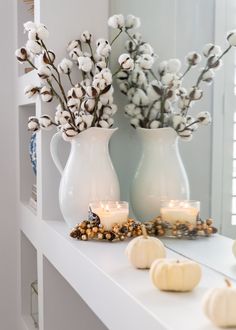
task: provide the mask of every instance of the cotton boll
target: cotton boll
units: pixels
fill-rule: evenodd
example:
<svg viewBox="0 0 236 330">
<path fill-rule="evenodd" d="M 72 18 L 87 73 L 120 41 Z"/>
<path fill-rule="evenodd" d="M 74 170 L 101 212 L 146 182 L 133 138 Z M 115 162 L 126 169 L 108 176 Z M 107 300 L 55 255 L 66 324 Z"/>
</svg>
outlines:
<svg viewBox="0 0 236 330">
<path fill-rule="evenodd" d="M 68 123 L 69 119 L 70 119 L 70 115 L 68 111 L 57 110 L 55 114 L 55 121 L 57 125 L 66 125 L 64 124 Z"/>
<path fill-rule="evenodd" d="M 142 41 L 142 37 L 141 33 L 137 32 L 136 32 L 134 33 L 133 33 L 132 37 L 137 43 L 138 44 Z"/>
<path fill-rule="evenodd" d="M 135 128 L 140 127 L 140 120 L 137 118 L 132 118 L 130 121 L 131 126 L 133 126 Z"/>
<path fill-rule="evenodd" d="M 122 93 L 126 95 L 128 91 L 129 87 L 129 84 L 127 82 L 123 82 L 119 84 L 119 88 Z"/>
<path fill-rule="evenodd" d="M 100 120 L 98 124 L 100 126 L 98 127 L 105 128 L 109 128 L 109 126 L 110 126 L 108 122 L 104 120 Z"/>
<path fill-rule="evenodd" d="M 46 52 L 45 51 L 41 54 L 40 54 L 38 58 L 39 60 L 40 65 L 45 65 L 54 63 L 55 59 L 55 57 L 56 57 L 54 52 L 50 51 Z"/>
<path fill-rule="evenodd" d="M 155 120 L 154 120 L 150 123 L 149 127 L 152 129 L 156 129 L 160 127 L 161 123 L 159 121 Z"/>
<path fill-rule="evenodd" d="M 49 33 L 45 25 L 43 24 L 38 24 L 37 28 L 36 32 L 37 30 L 37 36 L 40 40 L 44 40 L 48 38 L 49 37 Z"/>
<path fill-rule="evenodd" d="M 128 100 L 131 101 L 132 101 L 133 97 L 134 96 L 136 92 L 136 88 L 133 87 L 129 89 L 127 93 Z"/>
<path fill-rule="evenodd" d="M 190 126 L 189 127 L 192 131 L 196 131 L 197 130 L 199 125 L 197 124 L 199 123 L 197 123 L 195 118 L 189 115 L 186 117 L 186 126 Z"/>
<path fill-rule="evenodd" d="M 131 76 L 131 81 L 135 84 L 139 86 L 143 85 L 147 83 L 147 79 L 145 73 L 141 70 L 138 68 L 137 68 L 133 70 Z"/>
<path fill-rule="evenodd" d="M 71 97 L 81 99 L 85 94 L 85 90 L 81 85 L 77 84 L 69 90 L 66 97 L 71 98 Z"/>
<path fill-rule="evenodd" d="M 176 92 L 177 92 L 177 96 L 182 96 L 182 97 L 187 95 L 188 92 L 187 91 L 184 87 L 180 87 Z"/>
<path fill-rule="evenodd" d="M 190 104 L 190 101 L 188 97 L 186 96 L 182 97 L 178 100 L 178 106 L 181 110 L 185 110 L 190 107 L 192 102 Z"/>
<path fill-rule="evenodd" d="M 236 47 L 236 30 L 232 30 L 234 31 L 230 31 L 227 35 L 227 39 L 230 45 L 234 47 Z"/>
<path fill-rule="evenodd" d="M 201 62 L 201 55 L 199 53 L 195 52 L 189 52 L 186 57 L 186 61 L 188 65 L 195 66 Z"/>
<path fill-rule="evenodd" d="M 90 43 L 92 36 L 90 32 L 86 30 L 87 31 L 84 31 L 81 35 L 81 41 L 85 43 Z"/>
<path fill-rule="evenodd" d="M 73 61 L 77 61 L 79 56 L 82 56 L 83 54 L 83 53 L 79 48 L 75 48 L 73 49 L 69 52 L 69 56 Z"/>
<path fill-rule="evenodd" d="M 180 132 L 178 132 L 178 134 L 181 138 L 182 139 L 186 141 L 191 141 L 192 139 L 192 131 L 188 129 L 184 130 Z"/>
<path fill-rule="evenodd" d="M 177 114 L 178 115 L 173 115 L 172 118 L 172 125 L 175 130 L 178 131 L 184 130 L 186 125 L 186 121 L 185 117 L 182 116 Z"/>
<path fill-rule="evenodd" d="M 165 112 L 170 113 L 172 110 L 172 105 L 170 101 L 169 100 L 165 100 L 164 107 Z"/>
<path fill-rule="evenodd" d="M 140 106 L 145 106 L 149 104 L 149 100 L 147 96 L 143 90 L 141 89 L 137 89 L 132 99 L 132 102 L 137 105 Z"/>
<path fill-rule="evenodd" d="M 205 72 L 202 76 L 202 81 L 209 83 L 211 83 L 215 75 L 214 71 L 211 69 L 209 69 L 209 70 Z"/>
<path fill-rule="evenodd" d="M 111 49 L 111 47 L 108 41 L 109 40 L 103 39 L 102 38 L 97 40 L 96 45 L 97 45 L 96 52 L 98 56 L 104 56 L 106 58 L 110 55 Z"/>
<path fill-rule="evenodd" d="M 30 98 L 38 94 L 40 89 L 38 88 L 40 87 L 35 86 L 31 84 L 32 85 L 27 85 L 24 90 L 24 94 L 25 94 L 27 98 Z"/>
<path fill-rule="evenodd" d="M 58 65 L 58 70 L 60 74 L 70 74 L 72 66 L 73 66 L 73 62 L 66 58 L 64 58 Z"/>
<path fill-rule="evenodd" d="M 85 72 L 90 72 L 92 70 L 93 66 L 93 61 L 88 57 L 80 56 L 79 58 L 78 56 L 78 61 L 79 69 Z"/>
<path fill-rule="evenodd" d="M 88 86 L 87 88 L 86 86 L 86 92 L 87 96 L 93 98 L 97 97 L 97 96 L 99 93 L 99 89 L 96 88 L 92 86 Z"/>
<path fill-rule="evenodd" d="M 63 125 L 62 130 L 62 136 L 65 141 L 70 141 L 80 133 L 72 127 L 68 122 L 67 124 Z"/>
<path fill-rule="evenodd" d="M 105 61 L 100 61 L 96 63 L 95 66 L 95 72 L 96 74 L 101 72 L 102 70 L 103 69 L 107 67 L 107 65 Z"/>
<path fill-rule="evenodd" d="M 189 99 L 195 100 L 198 100 L 202 98 L 203 94 L 203 91 L 199 88 L 194 87 L 190 89 L 189 96 L 188 95 Z"/>
<path fill-rule="evenodd" d="M 123 28 L 125 24 L 125 20 L 123 15 L 121 14 L 117 14 L 115 15 L 114 15 L 110 17 L 109 16 L 108 22 L 108 26 L 115 29 L 121 29 Z"/>
<path fill-rule="evenodd" d="M 130 29 L 134 28 L 135 29 L 140 27 L 141 23 L 140 18 L 137 17 L 133 15 L 128 15 L 125 20 L 125 25 L 126 29 Z"/>
<path fill-rule="evenodd" d="M 32 30 L 36 30 L 37 28 L 37 27 L 36 23 L 35 23 L 31 21 L 28 21 L 23 24 L 24 28 L 24 30 L 28 32 L 28 31 Z"/>
<path fill-rule="evenodd" d="M 158 72 L 160 75 L 161 76 L 162 76 L 166 73 L 167 69 L 168 62 L 167 61 L 163 61 L 159 63 L 158 68 Z"/>
<path fill-rule="evenodd" d="M 68 108 L 72 111 L 74 111 L 79 110 L 80 104 L 80 100 L 77 98 L 73 98 L 73 97 L 69 99 L 67 103 Z"/>
<path fill-rule="evenodd" d="M 28 122 L 28 130 L 34 132 L 38 131 L 40 128 L 39 121 L 37 117 L 34 116 L 30 116 L 32 117 L 29 117 Z"/>
<path fill-rule="evenodd" d="M 121 54 L 119 57 L 118 61 L 120 65 L 122 68 L 123 69 L 129 71 L 134 69 L 134 61 L 130 56 L 129 54 Z"/>
<path fill-rule="evenodd" d="M 51 118 L 47 115 L 44 115 L 40 117 L 39 120 L 40 127 L 46 129 L 52 126 L 52 122 Z"/>
<path fill-rule="evenodd" d="M 146 91 L 147 95 L 151 102 L 152 101 L 159 100 L 162 94 L 162 87 L 161 83 L 157 81 L 153 81 L 146 87 Z"/>
<path fill-rule="evenodd" d="M 85 115 L 83 115 L 82 118 L 87 127 L 88 128 L 92 126 L 93 119 L 94 119 L 93 115 L 87 114 Z"/>
<path fill-rule="evenodd" d="M 135 116 L 134 115 L 135 110 L 136 106 L 135 104 L 131 103 L 129 105 L 128 103 L 125 107 L 125 114 L 131 117 Z"/>
<path fill-rule="evenodd" d="M 200 112 L 196 117 L 196 118 L 199 122 L 199 123 L 203 125 L 207 125 L 212 122 L 211 116 L 209 112 Z"/>
<path fill-rule="evenodd" d="M 125 43 L 125 49 L 130 53 L 134 51 L 136 49 L 137 45 L 134 41 L 130 40 L 127 40 Z"/>
<path fill-rule="evenodd" d="M 16 56 L 18 61 L 22 63 L 23 62 L 24 62 L 28 59 L 29 59 L 30 56 L 26 48 L 23 47 L 18 49 L 15 52 L 15 56 Z"/>
<path fill-rule="evenodd" d="M 67 47 L 67 51 L 70 53 L 71 51 L 75 49 L 79 49 L 81 52 L 81 44 L 79 40 L 73 40 L 69 42 Z"/>
<path fill-rule="evenodd" d="M 116 78 L 117 76 L 117 81 L 120 82 L 122 82 L 128 80 L 129 76 L 129 73 L 125 71 L 120 71 L 120 73 L 119 71 L 117 75 Z"/>
<path fill-rule="evenodd" d="M 39 66 L 39 67 L 37 71 L 38 76 L 43 80 L 47 80 L 48 79 L 52 76 L 52 72 L 50 67 L 47 65 L 43 65 Z"/>
<path fill-rule="evenodd" d="M 51 89 L 52 88 L 46 87 L 48 86 L 43 86 L 40 91 L 40 94 L 42 101 L 47 102 L 51 102 L 53 99 L 53 93 Z"/>
<path fill-rule="evenodd" d="M 88 100 L 84 100 L 81 105 L 82 110 L 89 112 L 93 112 L 95 105 L 96 101 L 93 99 L 86 99 Z"/>
<path fill-rule="evenodd" d="M 107 84 L 108 85 L 112 83 L 112 74 L 109 68 L 105 68 L 103 69 L 102 69 L 101 73 L 100 71 L 101 78 L 105 80 Z"/>
<path fill-rule="evenodd" d="M 40 43 L 36 41 L 30 40 L 28 40 L 26 44 L 26 49 L 33 54 L 36 55 L 40 54 L 42 51 L 42 47 Z"/>
<path fill-rule="evenodd" d="M 168 72 L 173 73 L 177 73 L 179 72 L 181 68 L 181 64 L 180 60 L 179 60 L 175 58 L 174 59 L 170 59 L 167 63 L 167 67 L 166 68 Z"/>
<path fill-rule="evenodd" d="M 107 123 L 108 121 L 109 127 L 112 127 L 114 123 L 114 119 L 112 118 L 108 118 Z"/>
<path fill-rule="evenodd" d="M 210 55 L 213 56 L 219 56 L 222 52 L 221 48 L 220 47 L 220 46 L 212 44 L 213 43 L 209 43 L 205 45 L 203 49 L 203 54 L 205 57 L 209 57 Z"/>
<path fill-rule="evenodd" d="M 139 52 L 144 54 L 148 54 L 153 56 L 154 52 L 154 51 L 151 45 L 147 43 L 145 43 L 139 46 Z"/>
<path fill-rule="evenodd" d="M 164 86 L 168 86 L 171 85 L 171 84 L 175 78 L 175 76 L 171 73 L 166 73 L 162 76 L 161 81 Z"/>
<path fill-rule="evenodd" d="M 147 70 L 151 69 L 154 63 L 154 59 L 153 56 L 152 56 L 148 54 L 144 54 L 140 55 L 136 62 L 137 62 L 142 69 Z"/>
</svg>

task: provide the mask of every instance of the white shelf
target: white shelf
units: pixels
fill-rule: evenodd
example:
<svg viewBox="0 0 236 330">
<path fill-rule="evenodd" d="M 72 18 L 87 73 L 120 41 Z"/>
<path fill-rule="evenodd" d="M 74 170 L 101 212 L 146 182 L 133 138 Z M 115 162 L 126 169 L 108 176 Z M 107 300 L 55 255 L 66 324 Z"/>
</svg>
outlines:
<svg viewBox="0 0 236 330">
<path fill-rule="evenodd" d="M 24 93 L 24 90 L 27 85 L 37 85 L 38 83 L 38 78 L 36 73 L 35 70 L 32 71 L 23 75 L 19 77 L 18 78 L 16 82 L 16 104 L 17 102 L 18 106 L 22 106 L 31 104 L 35 104 L 36 100 L 36 98 L 27 98 Z M 24 66 L 24 64 L 20 65 L 23 66 Z"/>
<path fill-rule="evenodd" d="M 74 240 L 69 237 L 67 225 L 63 222 L 51 221 L 50 222 L 38 221 L 33 233 L 29 219 L 25 219 L 22 228 L 26 234 L 34 238 L 34 245 L 41 249 L 43 254 L 110 330 L 135 328 L 140 329 L 176 329 L 187 330 L 202 329 L 206 330 L 215 329 L 204 316 L 201 307 L 202 296 L 209 287 L 224 286 L 224 276 L 203 266 L 203 275 L 200 285 L 191 293 L 167 293 L 156 290 L 150 281 L 148 271 L 135 270 L 129 264 L 124 253 L 127 242 L 118 243 L 84 242 Z M 166 256 L 181 259 L 180 255 L 169 250 Z M 191 242 L 193 247 L 196 242 Z"/>
</svg>

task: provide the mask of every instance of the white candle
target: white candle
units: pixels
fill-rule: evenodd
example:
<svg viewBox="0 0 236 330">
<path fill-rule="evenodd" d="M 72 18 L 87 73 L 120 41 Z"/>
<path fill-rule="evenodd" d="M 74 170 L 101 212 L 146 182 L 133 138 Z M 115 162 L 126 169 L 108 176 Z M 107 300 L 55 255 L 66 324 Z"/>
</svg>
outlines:
<svg viewBox="0 0 236 330">
<path fill-rule="evenodd" d="M 180 201 L 174 200 L 172 201 L 163 201 L 162 205 L 160 209 L 160 214 L 162 219 L 172 224 L 173 224 L 177 221 L 186 222 L 188 222 L 192 224 L 196 224 L 196 220 L 197 220 L 200 208 L 200 202 L 196 201 Z"/>
<path fill-rule="evenodd" d="M 128 203 L 126 202 L 103 201 L 99 202 L 89 203 L 92 210 L 92 212 L 98 215 L 100 219 L 101 223 L 104 227 L 105 230 L 112 230 L 112 225 L 117 224 L 121 225 L 126 222 L 127 222 L 129 212 Z"/>
</svg>

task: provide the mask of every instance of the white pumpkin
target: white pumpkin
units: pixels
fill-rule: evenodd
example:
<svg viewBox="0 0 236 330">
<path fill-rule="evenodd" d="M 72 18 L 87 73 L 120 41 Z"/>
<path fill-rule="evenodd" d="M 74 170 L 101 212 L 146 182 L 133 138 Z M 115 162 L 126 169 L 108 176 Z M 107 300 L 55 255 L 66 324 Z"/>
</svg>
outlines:
<svg viewBox="0 0 236 330">
<path fill-rule="evenodd" d="M 150 272 L 150 276 L 153 283 L 158 289 L 165 291 L 183 291 L 181 292 L 190 291 L 197 286 L 201 278 L 201 268 L 199 264 L 195 262 L 188 260 L 182 260 L 182 261 L 170 259 L 160 259 L 153 262 L 151 266 Z"/>
<path fill-rule="evenodd" d="M 232 250 L 234 256 L 236 257 L 236 239 L 233 243 Z"/>
<path fill-rule="evenodd" d="M 208 291 L 205 295 L 203 299 L 203 310 L 205 314 L 213 323 L 215 325 L 219 327 L 236 327 L 236 288 L 232 287 L 230 282 L 226 279 L 227 286 L 223 288 L 214 288 Z"/>
<path fill-rule="evenodd" d="M 166 255 L 164 244 L 158 239 L 157 238 L 148 236 L 146 231 L 145 226 L 142 226 L 143 235 L 135 238 L 131 241 L 129 243 L 126 249 L 126 254 L 128 258 L 131 263 L 135 268 L 144 269 L 149 269 L 153 261 L 158 258 L 164 258 Z"/>
</svg>

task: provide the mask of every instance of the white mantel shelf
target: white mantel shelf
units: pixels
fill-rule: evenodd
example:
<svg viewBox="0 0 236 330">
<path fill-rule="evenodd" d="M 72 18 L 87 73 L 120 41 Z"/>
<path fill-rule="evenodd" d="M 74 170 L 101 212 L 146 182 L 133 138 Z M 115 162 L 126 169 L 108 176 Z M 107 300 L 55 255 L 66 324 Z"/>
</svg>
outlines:
<svg viewBox="0 0 236 330">
<path fill-rule="evenodd" d="M 200 284 L 192 293 L 173 293 L 161 292 L 154 288 L 150 280 L 148 271 L 135 270 L 130 266 L 124 253 L 127 242 L 112 243 L 102 242 L 83 242 L 72 239 L 68 234 L 69 230 L 64 222 L 56 221 L 41 221 L 28 215 L 32 212 L 22 205 L 21 210 L 21 229 L 37 249 L 42 251 L 43 255 L 47 258 L 102 321 L 109 330 L 144 329 L 162 329 L 193 330 L 197 329 L 210 330 L 217 329 L 207 319 L 202 312 L 201 305 L 202 296 L 209 287 L 223 286 L 224 276 L 205 266 L 202 266 L 203 275 Z M 182 256 L 168 249 L 166 256 L 181 259 Z M 188 242 L 194 252 L 198 250 L 198 242 Z M 211 239 L 211 245 L 214 240 L 218 243 L 225 238 L 217 236 Z M 201 246 L 198 253 L 203 253 Z M 229 245 L 233 242 L 229 240 Z"/>
</svg>

